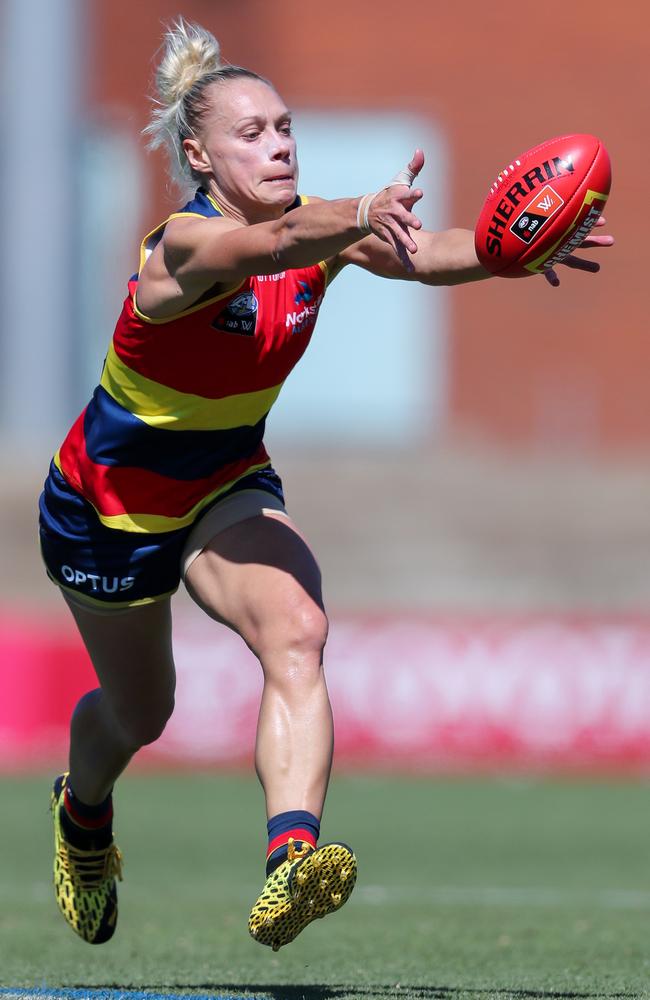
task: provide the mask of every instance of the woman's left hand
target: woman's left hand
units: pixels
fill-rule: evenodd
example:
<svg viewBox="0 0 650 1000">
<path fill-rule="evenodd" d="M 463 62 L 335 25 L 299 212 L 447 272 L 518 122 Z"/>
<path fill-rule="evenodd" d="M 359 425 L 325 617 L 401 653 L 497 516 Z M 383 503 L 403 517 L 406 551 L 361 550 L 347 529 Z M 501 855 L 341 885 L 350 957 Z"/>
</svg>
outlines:
<svg viewBox="0 0 650 1000">
<path fill-rule="evenodd" d="M 600 264 L 596 261 L 586 259 L 573 255 L 569 255 L 560 263 L 564 266 L 593 273 L 597 273 L 600 269 Z M 614 237 L 610 235 L 602 235 L 600 236 L 591 234 L 580 244 L 581 248 L 587 249 L 601 247 L 611 247 L 614 243 Z M 560 280 L 554 268 L 552 268 L 544 272 L 544 276 L 552 287 L 556 287 L 560 285 Z M 602 227 L 607 222 L 602 215 L 597 221 L 595 227 Z"/>
</svg>

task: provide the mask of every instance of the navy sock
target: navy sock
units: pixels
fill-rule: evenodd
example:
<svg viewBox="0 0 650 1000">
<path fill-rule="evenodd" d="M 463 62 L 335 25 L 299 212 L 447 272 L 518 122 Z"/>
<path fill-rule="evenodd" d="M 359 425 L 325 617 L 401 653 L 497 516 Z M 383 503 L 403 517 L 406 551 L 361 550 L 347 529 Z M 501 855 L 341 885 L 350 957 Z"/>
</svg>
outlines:
<svg viewBox="0 0 650 1000">
<path fill-rule="evenodd" d="M 113 816 L 112 793 L 98 805 L 90 805 L 82 801 L 77 797 L 68 780 L 65 787 L 61 812 L 61 821 L 67 839 L 74 845 L 82 849 L 90 850 L 99 849 L 109 846 L 112 840 L 112 820 Z"/>
<path fill-rule="evenodd" d="M 279 866 L 287 858 L 289 837 L 293 839 L 297 849 L 301 850 L 306 844 L 315 849 L 320 831 L 320 821 L 311 813 L 301 810 L 293 810 L 278 814 L 270 819 L 267 824 L 268 842 L 266 869 L 267 876 Z"/>
</svg>

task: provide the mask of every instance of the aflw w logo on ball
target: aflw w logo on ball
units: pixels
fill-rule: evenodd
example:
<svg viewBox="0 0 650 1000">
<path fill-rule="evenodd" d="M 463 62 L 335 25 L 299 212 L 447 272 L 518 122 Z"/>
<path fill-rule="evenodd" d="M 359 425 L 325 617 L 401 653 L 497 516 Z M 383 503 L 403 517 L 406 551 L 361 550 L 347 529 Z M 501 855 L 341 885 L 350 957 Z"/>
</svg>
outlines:
<svg viewBox="0 0 650 1000">
<path fill-rule="evenodd" d="M 511 232 L 526 244 L 530 244 L 541 231 L 543 227 L 548 221 L 563 205 L 564 201 L 550 185 L 547 185 L 531 199 L 515 219 L 510 227 Z"/>
</svg>

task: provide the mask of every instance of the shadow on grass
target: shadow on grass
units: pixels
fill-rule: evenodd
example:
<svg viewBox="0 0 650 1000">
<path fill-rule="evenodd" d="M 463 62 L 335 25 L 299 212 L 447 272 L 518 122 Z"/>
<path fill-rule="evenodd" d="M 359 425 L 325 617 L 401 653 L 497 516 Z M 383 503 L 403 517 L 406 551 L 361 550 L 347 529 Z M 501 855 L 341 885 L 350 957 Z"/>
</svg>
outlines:
<svg viewBox="0 0 650 1000">
<path fill-rule="evenodd" d="M 277 1000 L 338 1000 L 345 997 L 366 998 L 384 998 L 415 997 L 422 1000 L 452 1000 L 462 994 L 476 996 L 478 1000 L 487 994 L 514 1000 L 600 1000 L 638 1000 L 640 994 L 629 992 L 565 991 L 518 989 L 512 989 L 436 986 L 419 986 L 402 983 L 396 984 L 369 984 L 291 985 L 254 983 L 245 985 L 229 983 L 176 984 L 168 989 L 206 993 L 211 996 L 243 997 L 248 996 L 252 998 L 265 996 Z M 140 986 L 136 992 L 151 991 L 160 994 L 160 986 Z M 108 989 L 122 989 L 128 996 L 128 990 L 113 984 Z"/>
</svg>

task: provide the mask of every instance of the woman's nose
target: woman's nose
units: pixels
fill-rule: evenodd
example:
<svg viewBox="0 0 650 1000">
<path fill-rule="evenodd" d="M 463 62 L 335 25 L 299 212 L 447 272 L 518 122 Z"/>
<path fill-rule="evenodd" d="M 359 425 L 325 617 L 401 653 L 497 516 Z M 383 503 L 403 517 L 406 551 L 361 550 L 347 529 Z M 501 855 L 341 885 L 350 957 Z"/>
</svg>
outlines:
<svg viewBox="0 0 650 1000">
<path fill-rule="evenodd" d="M 280 133 L 279 133 L 275 136 L 275 140 L 272 145 L 271 154 L 273 159 L 286 159 L 290 156 L 291 148 L 291 138 Z"/>
</svg>

